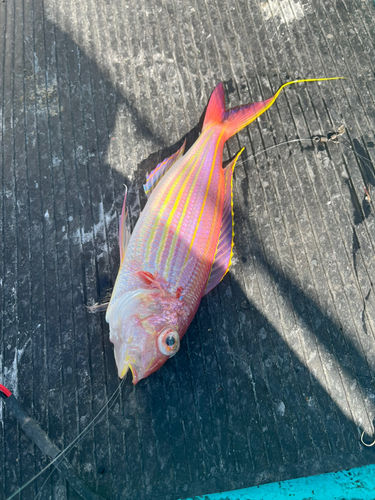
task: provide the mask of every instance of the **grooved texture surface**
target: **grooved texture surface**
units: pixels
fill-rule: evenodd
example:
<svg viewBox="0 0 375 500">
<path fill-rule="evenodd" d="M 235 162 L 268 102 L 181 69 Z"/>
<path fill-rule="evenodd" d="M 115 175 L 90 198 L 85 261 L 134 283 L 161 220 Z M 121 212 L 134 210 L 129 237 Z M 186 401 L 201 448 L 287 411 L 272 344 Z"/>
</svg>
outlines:
<svg viewBox="0 0 375 500">
<path fill-rule="evenodd" d="M 104 297 L 115 279 L 119 264 L 118 221 L 126 182 L 133 226 L 146 199 L 141 190 L 147 173 L 187 141 L 187 148 L 198 138 L 203 110 L 216 83 L 224 80 L 228 107 L 269 98 L 283 82 L 297 78 L 345 76 L 347 80 L 296 85 L 285 90 L 272 108 L 227 143 L 226 159 L 246 147 L 235 169 L 234 188 L 235 240 L 233 267 L 221 284 L 205 297 L 177 355 L 159 371 L 135 387 L 127 380 L 101 421 L 66 455 L 79 476 L 105 499 L 171 500 L 364 465 L 375 461 L 375 449 L 361 446 L 359 439 L 363 429 L 371 441 L 375 411 L 375 299 L 374 295 L 375 245 L 374 219 L 375 173 L 374 168 L 375 8 L 372 1 L 236 0 L 137 0 L 2 0 L 0 6 L 0 382 L 7 386 L 60 449 L 67 447 L 105 405 L 119 385 L 105 317 L 89 314 L 84 306 Z M 0 402 L 0 499 L 4 500 L 47 465 L 49 460 L 38 451 Z M 24 489 L 20 498 L 72 500 L 79 498 L 52 467 Z M 315 143 L 311 137 L 330 133 L 344 123 L 346 130 L 338 143 Z"/>
</svg>

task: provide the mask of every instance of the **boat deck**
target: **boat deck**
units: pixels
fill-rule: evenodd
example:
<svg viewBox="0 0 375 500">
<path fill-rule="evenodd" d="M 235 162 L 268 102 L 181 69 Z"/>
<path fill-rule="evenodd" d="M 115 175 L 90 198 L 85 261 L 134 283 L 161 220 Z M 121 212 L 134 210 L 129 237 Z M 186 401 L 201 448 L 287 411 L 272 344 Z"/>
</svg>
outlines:
<svg viewBox="0 0 375 500">
<path fill-rule="evenodd" d="M 109 401 L 101 419 L 66 455 L 80 477 L 106 500 L 172 500 L 366 465 L 375 462 L 375 449 L 360 444 L 362 430 L 368 443 L 373 440 L 375 408 L 375 229 L 374 225 L 375 161 L 375 7 L 372 1 L 228 0 L 126 0 L 3 0 L 0 4 L 0 249 L 0 382 L 12 391 L 28 415 L 35 419 L 60 449 L 67 447 Z M 218 81 L 224 81 L 228 107 L 269 98 L 281 84 L 296 78 L 344 76 L 345 80 L 300 84 L 286 88 L 271 109 L 226 144 L 225 159 L 233 157 L 242 146 L 246 148 L 235 169 L 234 188 L 235 247 L 232 268 L 217 288 L 207 295 L 181 344 L 180 352 L 157 372 L 134 387 L 129 377 L 120 388 L 105 316 L 90 314 L 85 306 L 103 298 L 114 283 L 119 266 L 118 223 L 126 183 L 129 188 L 129 208 L 133 227 L 145 201 L 142 189 L 146 174 L 187 140 L 187 148 L 197 139 L 209 96 Z M 50 462 L 25 435 L 4 405 L 0 403 L 0 499 L 5 500 Z M 72 500 L 80 498 L 52 466 L 25 488 L 19 498 Z"/>
</svg>

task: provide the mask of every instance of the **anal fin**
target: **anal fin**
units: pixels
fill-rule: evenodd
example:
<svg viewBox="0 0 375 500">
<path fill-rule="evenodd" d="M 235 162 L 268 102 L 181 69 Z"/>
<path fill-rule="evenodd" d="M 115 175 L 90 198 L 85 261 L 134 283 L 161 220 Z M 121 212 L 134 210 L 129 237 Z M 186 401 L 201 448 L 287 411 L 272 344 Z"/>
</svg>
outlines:
<svg viewBox="0 0 375 500">
<path fill-rule="evenodd" d="M 204 295 L 213 289 L 223 278 L 228 271 L 231 264 L 231 260 L 233 252 L 234 239 L 233 206 L 233 173 L 235 165 L 244 148 L 242 148 L 237 154 L 233 161 L 224 169 L 225 183 L 225 195 L 222 222 L 220 235 L 214 261 L 211 270 L 204 293 Z"/>
</svg>

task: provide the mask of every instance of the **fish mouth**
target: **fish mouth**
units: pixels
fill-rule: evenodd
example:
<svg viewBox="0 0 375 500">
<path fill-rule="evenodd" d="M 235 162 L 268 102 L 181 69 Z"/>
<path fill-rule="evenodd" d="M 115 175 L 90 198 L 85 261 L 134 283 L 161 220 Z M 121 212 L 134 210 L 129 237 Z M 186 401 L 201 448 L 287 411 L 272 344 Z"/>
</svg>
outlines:
<svg viewBox="0 0 375 500">
<path fill-rule="evenodd" d="M 125 377 L 129 370 L 129 368 L 132 374 L 132 381 L 135 386 L 138 383 L 140 379 L 137 371 L 135 367 L 135 366 L 128 362 L 127 361 L 121 370 L 121 367 L 118 371 L 119 378 L 122 379 Z"/>
<path fill-rule="evenodd" d="M 133 383 L 135 384 L 143 377 L 139 377 L 139 373 L 143 371 L 141 366 L 139 364 L 137 356 L 130 352 L 126 346 L 119 342 L 114 342 L 114 354 L 115 360 L 117 367 L 119 379 L 123 379 L 129 371 L 129 368 L 132 373 L 133 377 Z"/>
</svg>

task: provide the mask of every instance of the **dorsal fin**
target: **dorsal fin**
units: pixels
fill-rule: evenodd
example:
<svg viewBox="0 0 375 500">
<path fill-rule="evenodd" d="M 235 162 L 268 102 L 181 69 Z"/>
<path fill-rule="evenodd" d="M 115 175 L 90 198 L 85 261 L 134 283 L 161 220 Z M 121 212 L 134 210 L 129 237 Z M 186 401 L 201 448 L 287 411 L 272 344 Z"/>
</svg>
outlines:
<svg viewBox="0 0 375 500">
<path fill-rule="evenodd" d="M 179 150 L 175 153 L 161 162 L 146 178 L 146 183 L 143 187 L 146 194 L 148 198 L 152 192 L 165 174 L 174 164 L 179 158 L 183 155 L 186 143 L 186 139 L 183 144 Z"/>
<path fill-rule="evenodd" d="M 123 205 L 119 223 L 119 240 L 120 260 L 121 263 L 125 255 L 127 246 L 129 242 L 131 234 L 131 230 L 127 207 L 126 206 L 127 193 L 128 191 L 125 185 L 125 192 Z"/>
<path fill-rule="evenodd" d="M 220 235 L 214 261 L 211 270 L 209 278 L 207 282 L 204 294 L 206 294 L 214 288 L 223 278 L 229 269 L 231 264 L 232 252 L 234 242 L 233 203 L 233 195 L 232 184 L 234 167 L 238 159 L 244 148 L 242 148 L 237 154 L 233 161 L 224 169 L 225 183 L 225 194 L 223 214 Z"/>
</svg>

